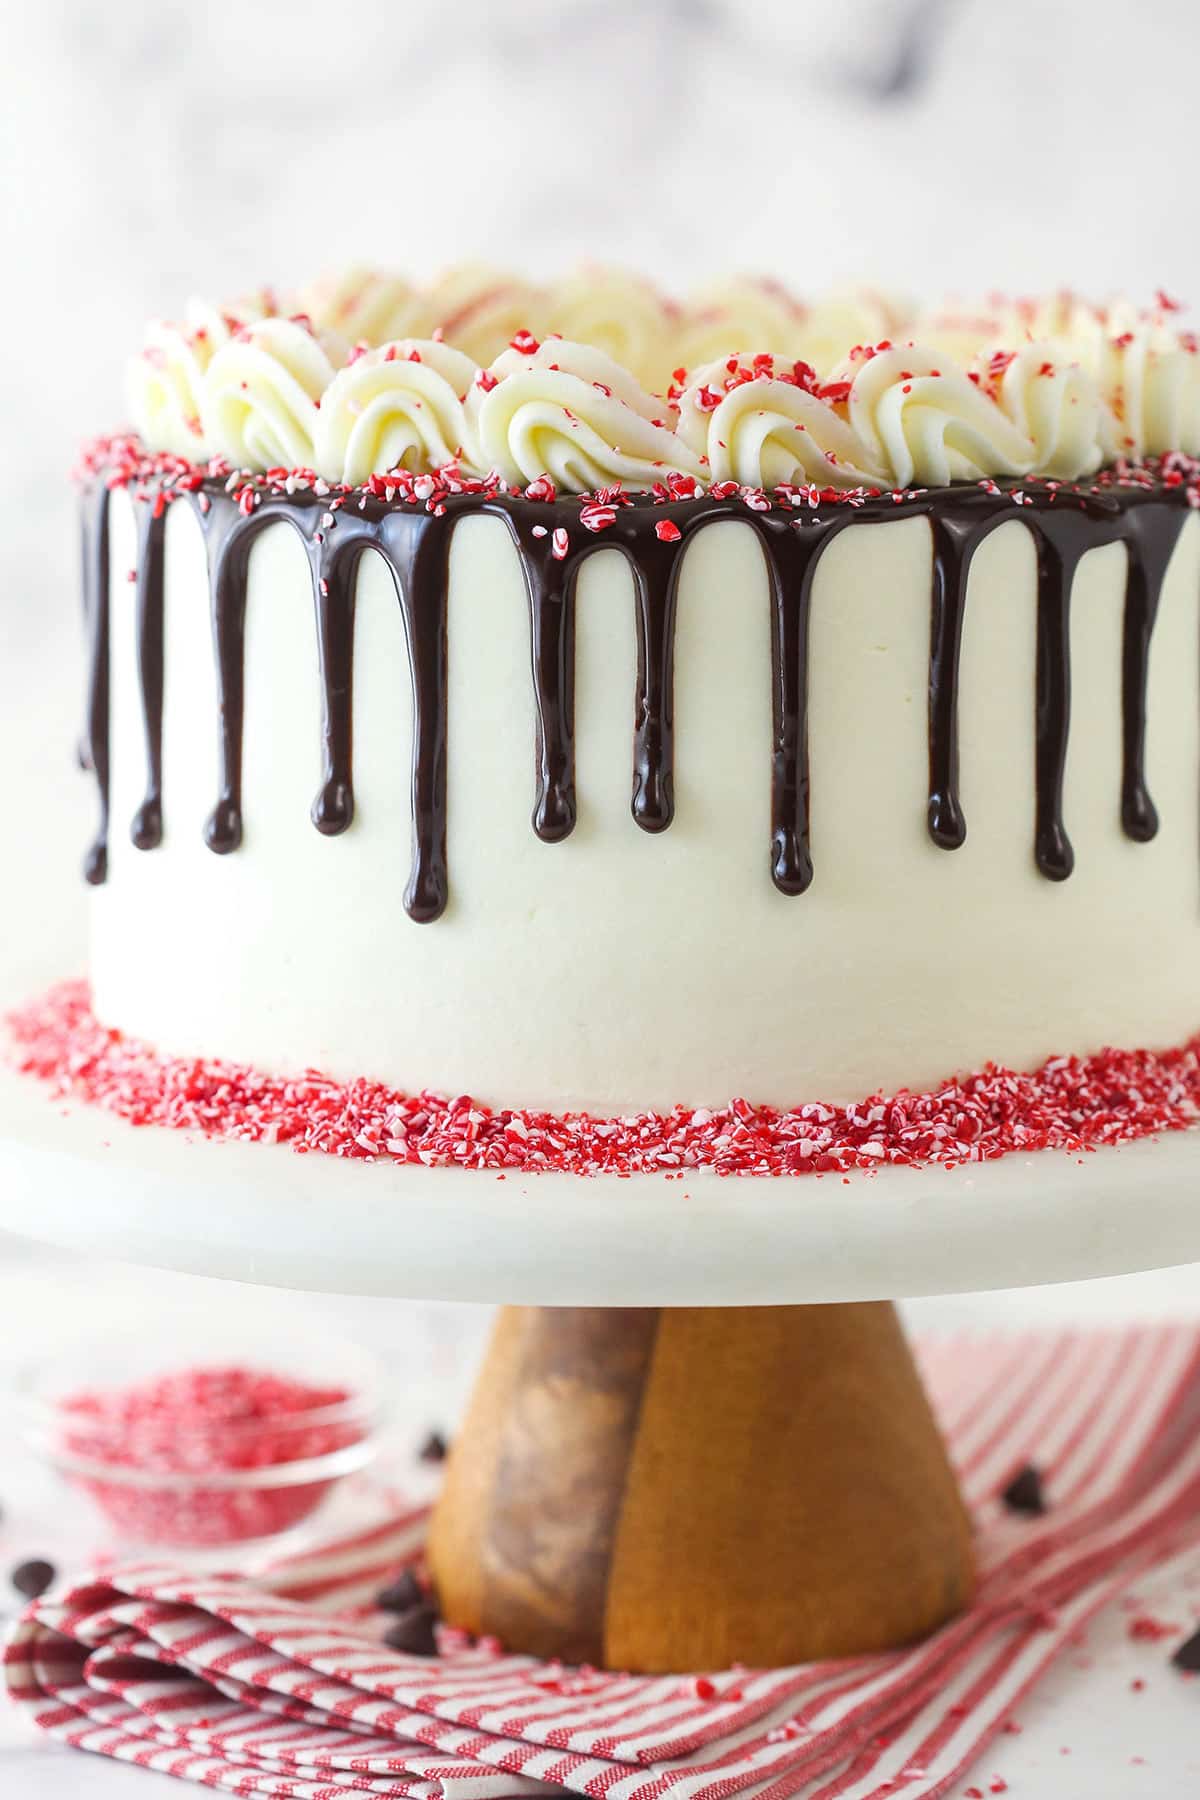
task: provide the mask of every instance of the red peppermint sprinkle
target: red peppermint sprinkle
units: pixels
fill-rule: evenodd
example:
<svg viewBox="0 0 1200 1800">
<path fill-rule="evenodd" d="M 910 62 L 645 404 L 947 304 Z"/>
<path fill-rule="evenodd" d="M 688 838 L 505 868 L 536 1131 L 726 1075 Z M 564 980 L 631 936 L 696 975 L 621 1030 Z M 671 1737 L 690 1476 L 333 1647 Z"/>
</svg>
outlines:
<svg viewBox="0 0 1200 1800">
<path fill-rule="evenodd" d="M 532 332 L 527 329 L 522 329 L 517 331 L 510 341 L 510 347 L 524 355 L 534 355 L 540 347 L 539 342 Z"/>
<path fill-rule="evenodd" d="M 479 368 L 474 378 L 474 385 L 486 393 L 492 391 L 498 384 L 498 378 L 487 369 Z"/>
<path fill-rule="evenodd" d="M 1139 1614 L 1130 1620 L 1126 1630 L 1131 1640 L 1155 1642 L 1178 1636 L 1178 1627 L 1149 1615 Z"/>
<path fill-rule="evenodd" d="M 721 1108 L 676 1108 L 611 1119 L 488 1106 L 465 1096 L 404 1093 L 365 1078 L 340 1084 L 313 1071 L 298 1077 L 277 1076 L 213 1059 L 171 1058 L 96 1021 L 84 982 L 62 984 L 9 1019 L 17 1068 L 46 1082 L 57 1097 L 94 1104 L 135 1124 L 167 1125 L 218 1139 L 290 1144 L 300 1151 L 501 1172 L 551 1170 L 579 1175 L 645 1173 L 788 1176 L 869 1170 L 886 1164 L 955 1166 L 1044 1149 L 1079 1154 L 1200 1123 L 1200 1037 L 1169 1051 L 1107 1050 L 1090 1057 L 1057 1056 L 1029 1074 L 991 1065 L 922 1093 L 876 1094 L 850 1105 L 809 1101 L 786 1111 L 738 1099 Z"/>
<path fill-rule="evenodd" d="M 511 489 L 496 470 L 482 477 L 465 474 L 456 460 L 427 471 L 414 472 L 402 467 L 370 476 L 357 488 L 321 479 L 311 468 L 273 468 L 258 474 L 233 468 L 220 456 L 197 462 L 171 453 L 147 451 L 133 433 L 97 437 L 83 447 L 71 475 L 75 481 L 129 491 L 138 500 L 150 502 L 157 513 L 178 498 L 191 495 L 202 512 L 213 504 L 205 489 L 222 486 L 247 515 L 266 500 L 306 493 L 325 498 L 333 512 L 357 498 L 358 509 L 364 512 L 368 499 L 387 505 L 414 505 L 441 517 L 450 499 L 492 499 L 513 492 L 533 499 L 558 497 L 548 477 L 540 476 L 525 489 Z M 1200 509 L 1200 461 L 1180 451 L 1136 460 L 1124 454 L 1113 465 L 1101 469 L 1074 491 L 1099 493 L 1130 486 L 1145 491 L 1184 488 L 1187 505 Z M 665 469 L 643 492 L 629 493 L 618 483 L 579 497 L 580 503 L 612 507 L 732 497 L 741 491 L 734 481 L 705 484 L 689 474 Z M 842 488 L 780 484 L 771 490 L 776 503 L 791 506 L 859 506 L 882 490 L 870 487 Z M 1028 476 L 1024 487 L 1046 493 L 1058 491 L 1063 484 Z M 921 494 L 922 489 L 894 490 L 889 497 L 897 506 Z M 992 494 L 1003 491 L 998 483 L 986 476 L 978 484 Z M 496 384 L 496 378 L 481 370 L 478 377 L 485 388 Z M 1029 493 L 1013 494 L 1014 504 L 1029 504 Z M 1114 410 L 1123 410 L 1120 391 L 1114 397 Z M 1001 353 L 1005 367 L 1013 353 Z"/>
<path fill-rule="evenodd" d="M 552 555 L 557 560 L 565 559 L 569 551 L 569 538 L 566 529 L 558 526 L 552 533 Z"/>
<path fill-rule="evenodd" d="M 598 532 L 608 528 L 616 522 L 617 510 L 609 505 L 599 504 L 593 501 L 582 506 L 580 513 L 581 523 L 591 532 Z"/>
<path fill-rule="evenodd" d="M 849 351 L 848 360 L 854 362 L 866 362 L 871 360 L 876 356 L 889 351 L 893 348 L 892 340 L 884 339 L 873 345 L 856 345 Z"/>
<path fill-rule="evenodd" d="M 658 539 L 665 542 L 678 542 L 682 535 L 680 527 L 673 521 L 669 519 L 662 519 L 656 522 L 655 531 Z"/>
<path fill-rule="evenodd" d="M 796 360 L 792 366 L 790 377 L 784 376 L 783 379 L 789 379 L 793 384 L 808 392 L 816 394 L 820 386 L 819 377 L 813 366 L 803 360 Z"/>
</svg>

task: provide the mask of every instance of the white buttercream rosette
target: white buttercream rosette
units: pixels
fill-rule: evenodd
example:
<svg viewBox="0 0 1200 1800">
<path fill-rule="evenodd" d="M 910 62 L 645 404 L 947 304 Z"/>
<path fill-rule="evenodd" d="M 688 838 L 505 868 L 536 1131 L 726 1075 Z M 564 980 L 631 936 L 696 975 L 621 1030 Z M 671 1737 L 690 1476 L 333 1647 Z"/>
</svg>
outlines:
<svg viewBox="0 0 1200 1800">
<path fill-rule="evenodd" d="M 833 375 L 833 383 L 847 384 L 846 416 L 872 459 L 887 470 L 892 488 L 927 487 L 992 476 L 1016 476 L 1030 472 L 1036 460 L 1033 443 L 983 388 L 938 353 L 914 344 L 878 348 L 872 353 L 848 359 Z"/>
<path fill-rule="evenodd" d="M 483 474 L 483 458 L 464 402 L 472 389 L 478 369 L 468 356 L 439 341 L 409 339 L 362 353 L 339 371 L 322 397 L 316 426 L 314 467 L 325 479 L 354 487 L 372 476 L 403 468 L 417 474 L 455 461 L 467 474 Z"/>
<path fill-rule="evenodd" d="M 491 362 L 520 330 L 542 331 L 545 318 L 545 295 L 540 289 L 510 273 L 479 264 L 465 264 L 444 272 L 424 294 L 428 331 L 437 330 L 445 340 L 471 357 L 479 366 Z"/>
<path fill-rule="evenodd" d="M 372 347 L 406 338 L 427 335 L 430 325 L 428 302 L 423 293 L 404 278 L 356 264 L 340 274 L 327 274 L 300 291 L 299 308 L 318 329 L 328 330 L 350 343 L 363 342 Z"/>
<path fill-rule="evenodd" d="M 733 355 L 697 370 L 680 397 L 679 435 L 707 465 L 706 476 L 713 482 L 732 480 L 752 488 L 813 485 L 849 489 L 883 485 L 886 474 L 853 429 L 818 392 L 809 369 L 797 371 L 781 359 L 762 353 L 755 355 Z"/>
<path fill-rule="evenodd" d="M 586 344 L 608 356 L 646 389 L 657 392 L 667 386 L 678 357 L 674 338 L 678 323 L 678 314 L 650 283 L 623 270 L 590 266 L 549 290 L 546 301 L 547 328 L 568 341 Z"/>
<path fill-rule="evenodd" d="M 203 418 L 205 434 L 218 452 L 238 467 L 254 470 L 312 467 L 320 402 L 345 352 L 340 345 L 315 333 L 305 319 L 272 318 L 239 330 L 214 356 L 205 376 Z"/>
<path fill-rule="evenodd" d="M 553 337 L 539 345 L 530 338 L 521 339 L 478 376 L 467 407 L 485 461 L 513 485 L 529 483 L 545 473 L 559 488 L 582 493 L 617 483 L 645 488 L 673 470 L 701 476 L 701 462 L 674 432 L 675 413 L 666 401 L 646 393 L 627 371 L 592 347 Z"/>
<path fill-rule="evenodd" d="M 213 453 L 203 422 L 206 374 L 214 355 L 245 324 L 273 313 L 276 299 L 268 289 L 240 298 L 226 310 L 196 299 L 189 302 L 183 322 L 150 321 L 141 353 L 128 365 L 127 390 L 131 418 L 149 448 L 200 461 Z"/>
</svg>

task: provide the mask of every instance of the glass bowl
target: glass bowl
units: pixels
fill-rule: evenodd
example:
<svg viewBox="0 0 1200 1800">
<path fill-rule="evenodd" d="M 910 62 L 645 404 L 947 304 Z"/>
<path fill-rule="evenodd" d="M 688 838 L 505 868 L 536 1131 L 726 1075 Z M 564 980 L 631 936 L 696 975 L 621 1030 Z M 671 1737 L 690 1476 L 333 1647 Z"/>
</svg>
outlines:
<svg viewBox="0 0 1200 1800">
<path fill-rule="evenodd" d="M 366 1467 L 377 1453 L 383 1417 L 379 1368 L 365 1351 L 308 1327 L 284 1336 L 277 1323 L 259 1330 L 251 1321 L 189 1321 L 175 1312 L 164 1322 L 139 1317 L 134 1329 L 79 1339 L 54 1357 L 19 1372 L 15 1397 L 25 1443 L 101 1511 L 114 1537 L 125 1545 L 200 1551 L 275 1539 L 309 1518 L 345 1477 Z"/>
</svg>

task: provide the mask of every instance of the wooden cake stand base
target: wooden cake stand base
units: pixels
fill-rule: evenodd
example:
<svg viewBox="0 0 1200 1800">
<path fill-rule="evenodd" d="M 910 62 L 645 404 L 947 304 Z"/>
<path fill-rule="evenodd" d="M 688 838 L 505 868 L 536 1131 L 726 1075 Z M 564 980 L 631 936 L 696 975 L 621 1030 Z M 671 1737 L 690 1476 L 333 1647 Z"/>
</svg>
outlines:
<svg viewBox="0 0 1200 1800">
<path fill-rule="evenodd" d="M 893 1306 L 875 1303 L 715 1308 L 505 1308 L 451 1458 L 431 1537 L 432 1571 L 445 1618 L 475 1633 L 492 1633 L 512 1650 L 643 1673 L 778 1665 L 894 1647 L 928 1632 L 968 1603 L 974 1583 L 969 1522 Z"/>
</svg>

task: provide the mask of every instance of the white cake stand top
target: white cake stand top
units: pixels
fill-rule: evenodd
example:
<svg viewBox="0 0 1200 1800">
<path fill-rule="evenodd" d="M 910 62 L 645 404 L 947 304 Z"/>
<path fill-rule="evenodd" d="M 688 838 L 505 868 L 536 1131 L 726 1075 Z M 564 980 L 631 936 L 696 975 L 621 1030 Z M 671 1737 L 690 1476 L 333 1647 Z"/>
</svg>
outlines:
<svg viewBox="0 0 1200 1800">
<path fill-rule="evenodd" d="M 475 1301 L 573 1305 L 738 1305 L 888 1298 L 1069 1280 L 1200 1259 L 1200 1130 L 1169 1134 L 1082 1157 L 1047 1151 L 954 1169 L 886 1168 L 869 1175 L 782 1178 L 521 1176 L 346 1161 L 277 1147 L 212 1142 L 157 1127 L 136 1128 L 93 1108 L 54 1102 L 39 1082 L 0 1070 L 0 1228 L 91 1254 L 255 1283 L 337 1292 Z"/>
</svg>

